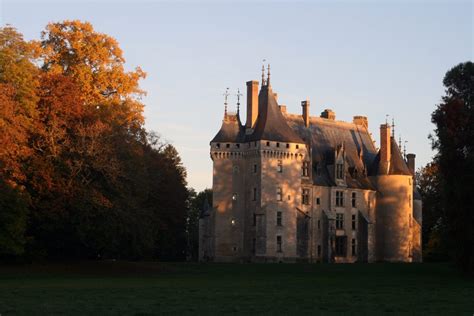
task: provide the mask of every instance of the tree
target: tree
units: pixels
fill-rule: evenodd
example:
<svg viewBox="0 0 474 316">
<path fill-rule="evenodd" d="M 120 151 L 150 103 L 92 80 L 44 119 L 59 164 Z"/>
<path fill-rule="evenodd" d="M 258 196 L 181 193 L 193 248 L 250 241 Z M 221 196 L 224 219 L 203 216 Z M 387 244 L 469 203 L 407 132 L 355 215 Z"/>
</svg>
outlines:
<svg viewBox="0 0 474 316">
<path fill-rule="evenodd" d="M 208 204 L 208 205 L 212 205 L 212 189 L 206 189 L 198 193 L 196 193 L 193 189 L 189 189 L 189 194 L 188 209 L 186 221 L 187 247 L 188 259 L 194 261 L 198 261 L 199 251 L 199 221 L 206 199 Z"/>
<path fill-rule="evenodd" d="M 471 61 L 458 65 L 447 72 L 443 82 L 446 88 L 446 94 L 432 115 L 432 122 L 436 125 L 435 134 L 433 138 L 433 148 L 438 151 L 435 157 L 435 161 L 438 166 L 442 185 L 442 195 L 443 207 L 446 211 L 447 236 L 449 236 L 449 247 L 456 262 L 465 272 L 474 272 L 474 208 L 474 196 L 471 191 L 474 185 L 474 65 Z"/>
</svg>

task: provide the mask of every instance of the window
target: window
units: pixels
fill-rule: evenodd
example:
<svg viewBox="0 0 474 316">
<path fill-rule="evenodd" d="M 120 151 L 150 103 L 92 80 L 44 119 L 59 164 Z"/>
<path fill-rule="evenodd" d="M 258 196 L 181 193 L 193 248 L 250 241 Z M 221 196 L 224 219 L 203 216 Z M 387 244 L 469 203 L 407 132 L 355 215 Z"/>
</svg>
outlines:
<svg viewBox="0 0 474 316">
<path fill-rule="evenodd" d="M 283 171 L 283 167 L 282 160 L 278 160 L 277 171 L 280 173 L 284 172 Z"/>
<path fill-rule="evenodd" d="M 237 193 L 234 193 L 232 196 L 232 200 L 235 201 L 237 200 Z"/>
<path fill-rule="evenodd" d="M 339 179 L 343 179 L 344 177 L 344 175 L 343 164 L 338 163 L 337 165 L 336 163 L 336 178 Z"/>
<path fill-rule="evenodd" d="M 336 229 L 343 229 L 344 227 L 344 214 L 340 213 L 337 213 L 336 216 Z"/>
<path fill-rule="evenodd" d="M 266 146 L 270 147 L 268 146 L 270 146 L 270 142 L 268 140 L 266 143 Z"/>
<path fill-rule="evenodd" d="M 356 216 L 354 213 L 352 216 L 352 230 L 356 230 Z"/>
<path fill-rule="evenodd" d="M 302 176 L 304 177 L 308 177 L 309 175 L 309 163 L 306 161 L 304 161 L 302 167 Z"/>
<path fill-rule="evenodd" d="M 355 208 L 356 206 L 356 196 L 357 198 L 356 192 L 352 192 L 352 202 L 351 200 L 352 204 L 352 207 Z"/>
<path fill-rule="evenodd" d="M 257 173 L 257 164 L 254 164 L 253 167 L 253 173 Z"/>
<path fill-rule="evenodd" d="M 256 201 L 257 199 L 257 188 L 253 188 L 253 201 Z"/>
<path fill-rule="evenodd" d="M 352 256 L 356 256 L 356 239 L 352 239 L 352 246 L 351 244 L 352 248 Z"/>
<path fill-rule="evenodd" d="M 226 148 L 230 148 L 230 144 L 226 144 Z"/>
<path fill-rule="evenodd" d="M 336 191 L 336 206 L 340 207 L 344 206 L 344 197 L 343 193 L 345 192 L 341 191 Z"/>
<path fill-rule="evenodd" d="M 282 190 L 280 186 L 278 189 L 277 187 L 277 199 L 278 201 L 282 201 Z"/>
<path fill-rule="evenodd" d="M 220 143 L 217 143 L 216 146 L 216 148 L 220 148 Z"/>
<path fill-rule="evenodd" d="M 302 192 L 302 204 L 305 205 L 309 205 L 309 189 L 303 189 Z"/>
<path fill-rule="evenodd" d="M 253 214 L 253 226 L 256 226 L 257 220 L 257 215 L 255 214 Z"/>
<path fill-rule="evenodd" d="M 316 205 L 320 205 L 320 198 L 318 198 L 320 197 L 316 198 Z"/>
<path fill-rule="evenodd" d="M 257 146 L 257 142 L 255 140 L 254 145 L 256 148 Z"/>
<path fill-rule="evenodd" d="M 239 172 L 239 166 L 233 166 L 233 173 L 236 174 Z"/>
<path fill-rule="evenodd" d="M 277 226 L 282 226 L 282 213 L 283 212 L 279 211 L 277 213 Z"/>
<path fill-rule="evenodd" d="M 296 145 L 296 149 L 299 149 L 299 145 Z"/>
<path fill-rule="evenodd" d="M 282 238 L 281 236 L 277 236 L 277 252 L 282 252 Z"/>
<path fill-rule="evenodd" d="M 240 148 L 240 144 L 236 144 L 236 147 L 239 148 Z"/>
<path fill-rule="evenodd" d="M 290 148 L 290 144 L 286 144 L 286 148 Z"/>
<path fill-rule="evenodd" d="M 320 220 L 319 219 L 317 222 L 317 226 L 319 230 L 321 227 L 320 223 L 321 224 Z"/>
<path fill-rule="evenodd" d="M 278 141 L 276 144 L 276 147 L 280 147 L 280 143 Z"/>
<path fill-rule="evenodd" d="M 338 236 L 336 237 L 335 248 L 335 255 L 338 256 L 346 256 L 346 252 L 347 244 L 346 246 L 347 241 L 347 237 L 345 236 Z"/>
<path fill-rule="evenodd" d="M 321 245 L 318 245 L 317 248 L 317 255 L 320 256 L 321 256 Z"/>
<path fill-rule="evenodd" d="M 409 202 L 409 207 L 413 206 L 412 205 L 412 199 L 411 195 L 408 196 Z"/>
</svg>

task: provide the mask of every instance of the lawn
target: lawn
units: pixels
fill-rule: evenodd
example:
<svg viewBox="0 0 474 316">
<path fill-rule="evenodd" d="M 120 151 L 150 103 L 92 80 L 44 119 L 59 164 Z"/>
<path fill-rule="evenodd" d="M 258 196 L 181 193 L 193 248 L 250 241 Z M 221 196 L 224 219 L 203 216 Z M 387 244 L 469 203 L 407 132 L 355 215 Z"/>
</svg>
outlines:
<svg viewBox="0 0 474 316">
<path fill-rule="evenodd" d="M 0 267 L 0 315 L 100 314 L 141 315 L 162 313 L 185 314 L 220 314 L 225 313 L 258 314 L 391 314 L 445 315 L 451 314 L 472 316 L 474 312 L 474 280 L 463 278 L 449 264 L 364 264 L 342 265 L 314 264 L 205 264 L 183 263 L 134 263 L 105 261 L 68 264 L 39 264 L 17 267 Z"/>
</svg>

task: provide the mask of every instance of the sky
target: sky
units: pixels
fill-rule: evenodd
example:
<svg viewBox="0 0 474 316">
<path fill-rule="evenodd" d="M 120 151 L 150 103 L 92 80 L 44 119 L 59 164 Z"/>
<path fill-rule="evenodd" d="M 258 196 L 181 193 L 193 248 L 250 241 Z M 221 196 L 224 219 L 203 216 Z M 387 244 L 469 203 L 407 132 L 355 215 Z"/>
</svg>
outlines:
<svg viewBox="0 0 474 316">
<path fill-rule="evenodd" d="M 337 120 L 351 121 L 354 115 L 368 115 L 369 129 L 379 144 L 379 126 L 384 123 L 387 114 L 395 119 L 395 137 L 407 142 L 407 151 L 417 153 L 417 168 L 431 161 L 433 154 L 428 136 L 434 129 L 430 116 L 444 93 L 442 80 L 446 71 L 461 62 L 473 60 L 474 44 L 474 1 L 354 1 L 150 1 L 44 1 L 0 0 L 0 25 L 12 24 L 29 40 L 38 38 L 48 22 L 78 19 L 91 22 L 96 30 L 116 38 L 124 52 L 127 70 L 139 66 L 149 75 L 140 85 L 148 93 L 144 100 L 145 106 L 146 128 L 160 134 L 163 140 L 173 144 L 178 150 L 188 173 L 187 184 L 197 190 L 212 187 L 212 162 L 209 155 L 209 142 L 218 131 L 223 117 L 225 88 L 230 87 L 229 110 L 235 109 L 237 88 L 245 92 L 245 81 L 260 79 L 260 70 L 263 58 L 272 65 L 272 86 L 281 104 L 286 104 L 290 113 L 301 113 L 301 101 L 307 98 L 311 101 L 310 115 L 317 116 L 326 108 L 334 109 Z M 241 110 L 243 122 L 246 114 L 244 105 Z M 245 94 L 241 103 L 246 104 Z"/>
</svg>

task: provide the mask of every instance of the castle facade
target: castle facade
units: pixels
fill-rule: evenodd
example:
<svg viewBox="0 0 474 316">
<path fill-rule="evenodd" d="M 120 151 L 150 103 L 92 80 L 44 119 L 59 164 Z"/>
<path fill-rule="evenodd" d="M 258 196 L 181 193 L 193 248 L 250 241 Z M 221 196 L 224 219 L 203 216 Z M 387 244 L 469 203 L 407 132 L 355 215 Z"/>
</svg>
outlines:
<svg viewBox="0 0 474 316">
<path fill-rule="evenodd" d="M 319 117 L 310 116 L 310 101 L 302 101 L 302 114 L 289 114 L 284 105 L 279 105 L 270 83 L 270 76 L 265 80 L 262 74 L 262 85 L 257 81 L 247 81 L 247 116 L 245 126 L 241 122 L 239 113 L 225 113 L 220 130 L 210 142 L 210 155 L 213 162 L 213 203 L 202 212 L 199 225 L 199 257 L 201 261 L 232 262 L 367 262 L 383 261 L 402 262 L 420 262 L 422 258 L 421 239 L 422 209 L 421 200 L 414 183 L 415 154 L 403 155 L 387 123 L 380 126 L 380 149 L 376 148 L 368 129 L 368 119 L 363 116 L 355 116 L 352 122 L 336 121 L 334 112 L 328 109 L 324 110 Z"/>
</svg>

